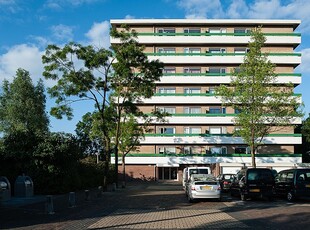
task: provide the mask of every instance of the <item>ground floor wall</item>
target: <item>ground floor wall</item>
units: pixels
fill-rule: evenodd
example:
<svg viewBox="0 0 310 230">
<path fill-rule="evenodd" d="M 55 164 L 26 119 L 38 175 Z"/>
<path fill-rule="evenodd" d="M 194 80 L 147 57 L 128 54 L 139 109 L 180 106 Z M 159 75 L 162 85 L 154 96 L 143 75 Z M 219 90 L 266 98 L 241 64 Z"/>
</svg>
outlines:
<svg viewBox="0 0 310 230">
<path fill-rule="evenodd" d="M 143 165 L 141 164 L 137 165 L 133 165 L 127 164 L 125 168 L 126 180 L 129 181 L 135 180 L 144 181 L 161 181 L 166 180 L 177 181 L 181 182 L 183 179 L 183 169 L 187 167 L 198 166 L 206 166 L 211 168 L 211 173 L 215 176 L 224 173 L 231 173 L 236 174 L 241 168 L 246 167 L 250 167 L 250 165 L 243 163 L 212 163 L 210 164 L 182 164 L 173 166 L 163 165 L 157 165 L 153 164 Z M 279 172 L 279 171 L 287 169 L 294 167 L 294 164 L 290 163 L 261 163 L 256 166 L 260 167 L 273 169 Z M 119 175 L 120 179 L 123 178 L 122 173 L 122 167 L 120 164 L 118 168 L 119 170 Z"/>
</svg>

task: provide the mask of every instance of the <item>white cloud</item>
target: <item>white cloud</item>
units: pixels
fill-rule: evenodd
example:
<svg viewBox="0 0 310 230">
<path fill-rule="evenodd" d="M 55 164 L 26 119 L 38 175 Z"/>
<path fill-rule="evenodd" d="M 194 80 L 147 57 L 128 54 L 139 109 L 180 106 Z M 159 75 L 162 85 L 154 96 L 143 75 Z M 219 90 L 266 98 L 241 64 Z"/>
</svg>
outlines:
<svg viewBox="0 0 310 230">
<path fill-rule="evenodd" d="M 68 26 L 61 24 L 58 25 L 50 27 L 53 34 L 52 36 L 59 41 L 71 41 L 73 38 L 73 27 Z"/>
<path fill-rule="evenodd" d="M 0 56 L 0 81 L 2 82 L 4 79 L 11 80 L 13 76 L 15 76 L 17 68 L 22 68 L 30 72 L 30 75 L 35 83 L 39 78 L 42 78 L 43 66 L 41 59 L 42 53 L 37 47 L 24 44 L 20 44 L 22 45 L 17 45 L 10 48 L 7 52 Z"/>
<path fill-rule="evenodd" d="M 135 17 L 131 15 L 127 15 L 126 14 L 125 19 L 134 19 Z"/>
<path fill-rule="evenodd" d="M 227 1 L 221 0 L 179 0 L 177 4 L 180 8 L 184 9 L 186 18 L 245 18 L 268 19 L 297 19 L 303 21 L 299 27 L 299 29 L 304 33 L 310 33 L 310 19 L 309 15 L 310 9 L 310 0 L 290 0 L 286 1 L 280 0 L 252 0 L 254 1 L 238 0 Z"/>
<path fill-rule="evenodd" d="M 95 22 L 89 31 L 85 34 L 88 39 L 90 44 L 100 48 L 109 48 L 110 44 L 110 38 L 109 33 L 110 29 L 110 25 L 108 21 L 102 21 L 104 22 L 97 23 Z"/>
<path fill-rule="evenodd" d="M 65 7 L 69 5 L 69 6 L 73 6 L 77 7 L 82 5 L 84 4 L 88 4 L 99 1 L 100 0 L 49 0 L 45 3 L 45 7 L 55 10 L 58 10 L 65 9 Z"/>
<path fill-rule="evenodd" d="M 177 2 L 179 7 L 184 9 L 186 14 L 185 17 L 188 18 L 208 18 L 213 17 L 218 18 L 223 16 L 223 13 L 221 4 L 220 0 L 181 0 Z"/>
<path fill-rule="evenodd" d="M 229 6 L 227 10 L 227 16 L 230 18 L 242 18 L 242 12 L 246 12 L 248 11 L 248 7 L 245 2 L 244 0 L 234 0 Z"/>
</svg>

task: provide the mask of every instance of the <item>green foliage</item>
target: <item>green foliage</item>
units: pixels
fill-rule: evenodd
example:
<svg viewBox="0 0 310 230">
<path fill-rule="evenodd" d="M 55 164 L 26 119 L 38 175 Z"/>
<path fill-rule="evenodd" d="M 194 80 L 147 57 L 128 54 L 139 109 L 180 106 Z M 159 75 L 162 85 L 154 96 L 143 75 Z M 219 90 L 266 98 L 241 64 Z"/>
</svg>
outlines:
<svg viewBox="0 0 310 230">
<path fill-rule="evenodd" d="M 40 134 L 48 131 L 49 120 L 45 111 L 45 106 L 46 100 L 44 92 L 44 87 L 41 79 L 35 87 L 33 84 L 31 78 L 28 71 L 22 69 L 18 69 L 12 83 L 10 83 L 6 80 L 3 82 L 2 91 L 0 95 L 0 132 L 2 132 L 6 135 L 10 135 L 16 132 L 29 132 L 36 133 Z"/>
<path fill-rule="evenodd" d="M 144 47 L 140 46 L 135 39 L 136 33 L 125 27 L 122 31 L 118 31 L 114 28 L 111 29 L 111 36 L 120 39 L 120 43 L 112 46 L 112 50 L 100 49 L 96 49 L 91 46 L 84 46 L 74 43 L 70 43 L 61 48 L 55 45 L 49 45 L 42 59 L 45 69 L 43 75 L 48 79 L 53 79 L 57 81 L 56 85 L 48 90 L 49 94 L 56 99 L 56 106 L 51 110 L 51 114 L 59 119 L 66 115 L 69 119 L 73 117 L 72 103 L 84 100 L 90 100 L 95 106 L 95 111 L 86 115 L 81 123 L 78 123 L 77 132 L 84 147 L 87 151 L 93 151 L 94 145 L 100 144 L 106 161 L 105 170 L 107 170 L 110 162 L 110 155 L 112 151 L 111 141 L 113 138 L 115 153 L 116 157 L 118 152 L 117 150 L 121 139 L 120 124 L 127 121 L 126 114 L 143 115 L 134 103 L 142 98 L 147 98 L 153 95 L 155 85 L 155 81 L 159 80 L 162 74 L 163 64 L 157 60 L 153 61 L 149 61 L 143 51 Z"/>
<path fill-rule="evenodd" d="M 280 127 L 290 125 L 293 118 L 303 115 L 297 109 L 299 105 L 297 98 L 293 97 L 293 84 L 282 84 L 281 87 L 275 87 L 277 78 L 274 72 L 275 65 L 268 60 L 268 54 L 261 51 L 266 39 L 262 33 L 260 27 L 251 31 L 251 41 L 249 44 L 249 51 L 246 55 L 243 62 L 240 66 L 240 71 L 235 71 L 229 86 L 225 85 L 221 85 L 217 90 L 217 95 L 222 97 L 224 105 L 232 107 L 240 111 L 235 120 L 235 125 L 241 128 L 237 133 L 251 147 L 252 157 L 252 163 L 255 168 L 255 152 L 258 146 L 262 144 L 263 139 L 275 126 Z"/>
</svg>

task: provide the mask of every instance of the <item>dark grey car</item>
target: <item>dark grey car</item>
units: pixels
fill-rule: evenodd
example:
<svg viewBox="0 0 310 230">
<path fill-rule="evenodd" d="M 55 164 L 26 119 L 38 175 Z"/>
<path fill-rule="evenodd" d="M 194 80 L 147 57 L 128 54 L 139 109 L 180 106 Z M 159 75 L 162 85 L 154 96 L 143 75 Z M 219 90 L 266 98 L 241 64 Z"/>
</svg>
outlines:
<svg viewBox="0 0 310 230">
<path fill-rule="evenodd" d="M 285 196 L 288 201 L 292 201 L 297 198 L 306 197 L 310 197 L 310 168 L 304 169 L 306 168 L 300 169 L 302 168 L 296 169 L 298 168 L 294 169 L 284 170 L 278 173 L 275 180 L 275 190 L 277 195 L 281 196 Z"/>
</svg>

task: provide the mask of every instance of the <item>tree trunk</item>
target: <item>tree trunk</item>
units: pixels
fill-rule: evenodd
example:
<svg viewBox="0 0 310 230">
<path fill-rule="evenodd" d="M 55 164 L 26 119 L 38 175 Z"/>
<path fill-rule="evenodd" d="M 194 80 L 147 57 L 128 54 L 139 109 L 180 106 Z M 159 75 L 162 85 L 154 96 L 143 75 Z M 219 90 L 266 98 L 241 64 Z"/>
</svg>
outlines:
<svg viewBox="0 0 310 230">
<path fill-rule="evenodd" d="M 125 188 L 126 186 L 126 179 L 125 164 L 125 154 L 123 154 L 122 157 L 122 172 L 123 176 L 122 174 L 123 179 L 122 184 L 122 188 Z"/>
<path fill-rule="evenodd" d="M 251 151 L 252 165 L 253 168 L 256 168 L 255 151 L 254 145 L 251 146 Z"/>
<path fill-rule="evenodd" d="M 118 186 L 118 148 L 116 144 L 114 153 L 115 157 L 115 166 L 114 177 L 114 181 L 116 185 L 117 188 Z"/>
<path fill-rule="evenodd" d="M 252 128 L 251 133 L 251 150 L 252 166 L 254 168 L 256 168 L 255 153 L 255 138 L 254 131 Z"/>
</svg>

